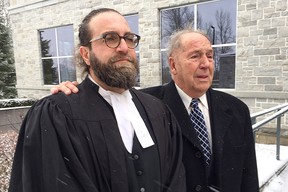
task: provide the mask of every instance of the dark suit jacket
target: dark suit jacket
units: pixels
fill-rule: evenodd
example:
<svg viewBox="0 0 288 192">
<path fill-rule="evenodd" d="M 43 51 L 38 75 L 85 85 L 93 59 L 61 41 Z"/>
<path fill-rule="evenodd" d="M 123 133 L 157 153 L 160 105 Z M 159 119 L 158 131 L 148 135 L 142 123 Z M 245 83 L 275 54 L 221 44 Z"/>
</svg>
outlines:
<svg viewBox="0 0 288 192">
<path fill-rule="evenodd" d="M 183 162 L 186 170 L 187 192 L 198 191 L 211 191 L 207 186 L 213 186 L 222 192 L 255 192 L 259 191 L 254 139 L 252 129 L 249 110 L 247 106 L 240 100 L 226 93 L 210 89 L 206 93 L 208 101 L 212 134 L 212 146 L 213 155 L 210 170 L 205 169 L 205 161 L 201 151 L 199 142 L 193 128 L 186 109 L 178 93 L 173 81 L 166 85 L 141 90 L 159 98 L 171 108 L 182 130 L 183 138 Z"/>
</svg>

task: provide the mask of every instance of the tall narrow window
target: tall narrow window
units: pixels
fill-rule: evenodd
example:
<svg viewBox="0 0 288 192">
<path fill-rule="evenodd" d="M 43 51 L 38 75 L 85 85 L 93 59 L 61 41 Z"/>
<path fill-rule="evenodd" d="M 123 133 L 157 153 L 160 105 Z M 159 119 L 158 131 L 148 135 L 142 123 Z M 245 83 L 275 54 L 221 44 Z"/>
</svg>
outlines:
<svg viewBox="0 0 288 192">
<path fill-rule="evenodd" d="M 175 31 L 180 29 L 187 28 L 199 29 L 207 33 L 210 38 L 211 43 L 214 50 L 214 55 L 215 67 L 214 78 L 212 86 L 215 88 L 235 88 L 235 62 L 236 40 L 236 12 L 237 0 L 218 0 L 216 1 L 212 0 L 207 2 L 169 9 L 164 9 L 160 11 L 161 21 L 161 47 L 162 69 L 162 84 L 166 83 L 171 80 L 167 59 L 166 49 L 169 36 Z"/>
<path fill-rule="evenodd" d="M 76 72 L 75 65 L 73 57 L 74 57 L 74 37 L 73 28 L 72 24 L 67 26 L 63 26 L 54 28 L 39 30 L 40 41 L 41 45 L 41 55 L 43 70 L 43 77 L 45 85 L 51 85 L 58 84 L 63 81 L 67 80 L 72 81 L 76 80 Z"/>
<path fill-rule="evenodd" d="M 139 18 L 138 14 L 134 14 L 132 15 L 126 15 L 125 18 L 127 21 L 132 32 L 139 35 L 139 29 L 138 31 L 139 23 Z M 140 74 L 138 73 L 136 81 L 136 87 L 140 87 Z M 139 44 L 136 49 L 135 52 L 136 50 L 137 58 L 137 59 L 140 64 L 139 50 L 139 46 L 141 46 L 141 44 Z"/>
</svg>

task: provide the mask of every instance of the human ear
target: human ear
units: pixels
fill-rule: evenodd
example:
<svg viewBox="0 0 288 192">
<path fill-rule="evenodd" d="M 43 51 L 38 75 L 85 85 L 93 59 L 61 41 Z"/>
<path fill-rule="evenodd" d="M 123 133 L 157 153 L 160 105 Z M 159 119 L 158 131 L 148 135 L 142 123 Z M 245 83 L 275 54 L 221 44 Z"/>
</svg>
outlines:
<svg viewBox="0 0 288 192">
<path fill-rule="evenodd" d="M 176 59 L 170 56 L 168 59 L 170 71 L 171 74 L 176 74 L 175 60 Z"/>
<path fill-rule="evenodd" d="M 84 46 L 80 46 L 79 51 L 79 52 L 81 56 L 85 62 L 86 64 L 90 66 L 90 51 L 88 47 Z"/>
</svg>

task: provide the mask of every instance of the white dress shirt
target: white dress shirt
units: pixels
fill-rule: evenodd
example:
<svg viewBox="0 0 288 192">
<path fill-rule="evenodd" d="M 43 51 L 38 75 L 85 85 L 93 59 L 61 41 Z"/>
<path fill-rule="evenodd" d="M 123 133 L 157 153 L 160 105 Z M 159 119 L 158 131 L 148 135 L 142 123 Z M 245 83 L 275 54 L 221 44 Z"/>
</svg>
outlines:
<svg viewBox="0 0 288 192">
<path fill-rule="evenodd" d="M 209 139 L 210 147 L 212 151 L 212 145 L 211 127 L 210 122 L 209 109 L 206 94 L 203 94 L 199 99 L 199 104 L 198 102 L 199 107 L 201 110 L 203 114 L 207 130 Z M 191 111 L 191 107 L 190 105 L 192 100 L 193 99 L 189 96 L 183 91 L 175 84 L 177 91 L 181 98 L 186 109 L 188 114 L 190 115 Z"/>
</svg>

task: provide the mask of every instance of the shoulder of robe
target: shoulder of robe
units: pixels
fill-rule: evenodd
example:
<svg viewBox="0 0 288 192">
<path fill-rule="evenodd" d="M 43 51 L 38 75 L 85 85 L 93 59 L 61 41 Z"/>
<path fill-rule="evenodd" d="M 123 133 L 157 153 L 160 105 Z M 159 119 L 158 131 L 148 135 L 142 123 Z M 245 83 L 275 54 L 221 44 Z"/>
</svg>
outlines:
<svg viewBox="0 0 288 192">
<path fill-rule="evenodd" d="M 72 117 L 71 107 L 71 103 L 68 98 L 70 97 L 68 96 L 63 93 L 57 93 L 59 94 L 51 95 L 42 99 L 43 101 L 41 102 L 49 104 L 49 109 L 50 107 L 53 111 L 55 109 L 60 111 L 64 113 L 67 117 L 68 116 Z"/>
<path fill-rule="evenodd" d="M 149 115 L 152 116 L 157 116 L 160 114 L 170 113 L 168 106 L 161 100 L 151 95 L 138 90 L 132 89 L 131 92 L 132 92 L 132 96 L 134 97 L 136 96 L 142 104 L 146 110 Z"/>
<path fill-rule="evenodd" d="M 165 106 L 165 105 L 162 100 L 161 100 L 156 97 L 145 92 L 134 89 L 132 89 L 131 92 L 132 92 L 132 96 L 137 96 L 137 97 L 141 102 L 145 102 L 147 104 L 153 104 L 156 106 L 154 107 L 159 106 Z"/>
</svg>

